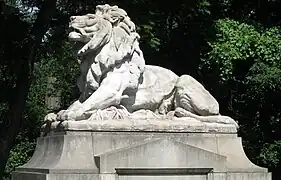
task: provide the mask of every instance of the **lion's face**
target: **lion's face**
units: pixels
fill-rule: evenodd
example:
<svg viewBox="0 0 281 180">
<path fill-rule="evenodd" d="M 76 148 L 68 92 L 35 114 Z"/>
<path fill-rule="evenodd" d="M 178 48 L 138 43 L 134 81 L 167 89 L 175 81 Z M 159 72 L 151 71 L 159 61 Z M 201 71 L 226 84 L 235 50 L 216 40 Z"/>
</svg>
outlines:
<svg viewBox="0 0 281 180">
<path fill-rule="evenodd" d="M 90 52 L 94 52 L 101 49 L 110 42 L 114 44 L 117 50 L 123 42 L 124 39 L 128 39 L 135 31 L 134 24 L 127 15 L 125 11 L 121 9 L 116 6 L 102 5 L 97 7 L 95 14 L 88 14 L 80 16 L 72 16 L 70 19 L 70 27 L 72 31 L 69 34 L 69 40 L 74 42 L 75 47 L 74 48 L 75 53 L 80 57 L 82 57 Z"/>
<path fill-rule="evenodd" d="M 98 18 L 93 14 L 86 14 L 88 15 L 78 16 L 72 16 L 70 19 L 70 27 L 72 31 L 69 34 L 69 39 L 72 41 L 84 42 L 85 43 L 89 42 L 94 35 L 99 31 Z"/>
</svg>

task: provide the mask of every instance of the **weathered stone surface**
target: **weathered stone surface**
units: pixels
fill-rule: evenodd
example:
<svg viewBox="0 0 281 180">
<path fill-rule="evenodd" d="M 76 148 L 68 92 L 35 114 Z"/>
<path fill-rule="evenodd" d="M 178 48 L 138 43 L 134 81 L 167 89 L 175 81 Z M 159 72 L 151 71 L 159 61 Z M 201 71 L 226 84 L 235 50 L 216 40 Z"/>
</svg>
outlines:
<svg viewBox="0 0 281 180">
<path fill-rule="evenodd" d="M 271 174 L 267 172 L 267 169 L 259 167 L 250 162 L 243 151 L 241 140 L 236 134 L 201 133 L 155 132 L 127 132 L 83 131 L 61 131 L 57 132 L 50 132 L 47 136 L 38 138 L 36 150 L 31 160 L 23 166 L 16 169 L 12 176 L 14 180 L 33 180 L 37 179 L 44 180 L 55 180 L 106 179 L 112 180 L 123 179 L 164 179 L 182 179 L 199 180 L 203 179 L 214 180 L 235 180 L 239 179 L 250 180 L 271 180 Z"/>
<path fill-rule="evenodd" d="M 70 19 L 70 26 L 72 30 L 69 34 L 69 39 L 74 43 L 74 51 L 80 64 L 81 74 L 77 84 L 81 93 L 79 99 L 72 104 L 67 110 L 62 110 L 57 114 L 52 113 L 46 116 L 46 121 L 71 121 L 109 119 L 164 119 L 173 116 L 170 120 L 177 120 L 180 118 L 193 118 L 204 123 L 212 123 L 231 124 L 238 127 L 237 123 L 232 119 L 219 115 L 219 105 L 215 98 L 205 89 L 203 85 L 190 76 L 184 75 L 179 77 L 174 72 L 162 67 L 150 65 L 146 65 L 143 54 L 139 46 L 139 41 L 140 37 L 136 30 L 135 25 L 124 10 L 116 6 L 111 6 L 107 5 L 98 5 L 94 14 L 88 14 L 80 16 L 72 16 Z"/>
<path fill-rule="evenodd" d="M 200 121 L 193 118 L 179 118 L 178 120 L 158 119 L 131 119 L 111 120 L 89 121 L 88 120 L 76 121 L 70 121 L 54 122 L 45 126 L 45 132 L 49 132 L 51 130 L 63 130 L 86 131 L 124 131 L 131 132 L 129 131 L 150 132 L 193 132 L 208 133 L 208 132 L 212 133 L 216 132 L 217 133 L 236 133 L 237 131 L 236 126 L 231 124 L 213 123 L 203 123 Z"/>
</svg>

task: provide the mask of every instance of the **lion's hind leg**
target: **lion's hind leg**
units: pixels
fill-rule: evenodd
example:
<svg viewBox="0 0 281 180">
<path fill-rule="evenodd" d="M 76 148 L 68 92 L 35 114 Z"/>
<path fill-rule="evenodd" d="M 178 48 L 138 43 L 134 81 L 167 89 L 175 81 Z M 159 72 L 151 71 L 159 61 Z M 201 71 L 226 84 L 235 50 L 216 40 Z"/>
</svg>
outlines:
<svg viewBox="0 0 281 180">
<path fill-rule="evenodd" d="M 176 84 L 175 95 L 174 106 L 175 104 L 175 116 L 179 118 L 190 117 L 198 120 L 202 122 L 210 123 L 233 124 L 236 128 L 239 125 L 231 118 L 227 116 L 221 116 L 219 113 L 219 104 L 215 99 L 200 83 L 190 76 L 186 75 L 182 75 L 179 79 Z"/>
<path fill-rule="evenodd" d="M 229 124 L 231 124 L 235 126 L 237 128 L 239 127 L 237 122 L 233 119 L 231 117 L 218 115 L 208 116 L 200 116 L 190 112 L 180 107 L 177 107 L 175 111 L 175 116 L 179 118 L 181 118 L 188 117 L 193 118 L 202 122 L 209 123 Z"/>
<path fill-rule="evenodd" d="M 219 105 L 215 98 L 196 80 L 192 77 L 188 75 L 182 75 L 184 76 L 180 76 L 176 84 L 175 97 L 175 108 L 180 107 L 191 113 L 203 116 L 219 115 Z"/>
</svg>

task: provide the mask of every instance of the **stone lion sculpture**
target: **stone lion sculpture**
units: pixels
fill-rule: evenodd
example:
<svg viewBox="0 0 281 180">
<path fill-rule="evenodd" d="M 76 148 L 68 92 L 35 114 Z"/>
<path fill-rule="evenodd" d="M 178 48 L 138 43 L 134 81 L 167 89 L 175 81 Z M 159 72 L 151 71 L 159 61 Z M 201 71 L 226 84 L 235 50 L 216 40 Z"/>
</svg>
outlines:
<svg viewBox="0 0 281 180">
<path fill-rule="evenodd" d="M 197 119 L 204 122 L 211 122 L 231 124 L 237 125 L 233 119 L 219 114 L 219 104 L 211 94 L 198 82 L 189 75 L 178 76 L 170 70 L 157 66 L 145 65 L 145 61 L 138 41 L 140 37 L 136 30 L 135 24 L 131 20 L 125 11 L 117 6 L 106 5 L 98 5 L 94 14 L 88 14 L 80 16 L 72 16 L 70 19 L 70 27 L 72 30 L 69 34 L 69 39 L 74 43 L 74 51 L 80 64 L 81 71 L 81 75 L 78 81 L 78 86 L 81 93 L 79 99 L 72 104 L 67 110 L 62 110 L 57 114 L 47 115 L 46 119 L 66 121 L 67 120 L 81 120 L 103 118 L 162 118 L 169 117 L 175 119 L 189 117 Z"/>
</svg>

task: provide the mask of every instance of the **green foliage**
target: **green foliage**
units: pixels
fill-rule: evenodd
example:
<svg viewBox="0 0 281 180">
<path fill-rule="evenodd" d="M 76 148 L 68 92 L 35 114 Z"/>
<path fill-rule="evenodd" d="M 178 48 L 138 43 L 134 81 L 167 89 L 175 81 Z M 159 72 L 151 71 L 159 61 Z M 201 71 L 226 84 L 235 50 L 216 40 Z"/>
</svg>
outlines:
<svg viewBox="0 0 281 180">
<path fill-rule="evenodd" d="M 211 70 L 217 73 L 220 84 L 225 84 L 231 82 L 241 83 L 254 87 L 252 94 L 253 98 L 262 98 L 263 93 L 268 92 L 281 92 L 281 78 L 280 74 L 281 70 L 281 32 L 279 28 L 261 29 L 254 26 L 228 19 L 217 20 L 216 25 L 217 33 L 214 41 L 210 41 L 209 44 L 212 50 L 202 59 L 202 66 Z"/>
<path fill-rule="evenodd" d="M 261 61 L 270 66 L 277 66 L 275 67 L 281 68 L 281 59 L 280 61 L 281 53 L 281 32 L 280 28 L 273 27 L 275 28 L 266 29 L 262 34 L 259 39 L 258 43 L 256 47 L 256 52 L 257 56 Z"/>
<path fill-rule="evenodd" d="M 254 64 L 249 71 L 247 78 L 247 83 L 254 87 L 257 90 L 256 93 L 258 96 L 255 98 L 263 98 L 264 93 L 266 92 L 275 94 L 281 92 L 281 87 L 278 85 L 281 85 L 281 68 L 278 68 L 279 65 L 275 66 L 276 65 L 269 66 L 271 65 L 267 65 L 263 62 L 259 62 L 259 63 Z M 276 62 L 277 61 L 273 62 L 275 64 Z"/>
<path fill-rule="evenodd" d="M 236 64 L 250 60 L 254 58 L 256 49 L 255 47 L 258 43 L 258 39 L 260 38 L 260 34 L 256 31 L 255 27 L 244 23 L 240 23 L 236 21 L 228 19 L 223 19 L 216 21 L 216 24 L 215 24 L 217 32 L 215 41 L 208 42 L 212 49 L 207 55 L 206 59 L 201 60 L 204 65 L 219 73 L 220 81 L 222 83 L 225 81 L 233 80 L 236 78 L 234 74 L 237 68 Z"/>
<path fill-rule="evenodd" d="M 15 144 L 10 153 L 9 159 L 6 166 L 4 178 L 9 179 L 11 174 L 15 167 L 22 165 L 28 161 L 32 155 L 36 144 L 36 138 L 39 136 L 44 117 L 47 113 L 48 109 L 47 109 L 45 100 L 46 96 L 60 96 L 62 100 L 61 103 L 62 108 L 66 108 L 71 102 L 78 97 L 76 81 L 79 71 L 78 63 L 72 54 L 70 43 L 66 42 L 58 46 L 54 47 L 52 44 L 48 44 L 55 50 L 52 55 L 48 53 L 40 58 L 42 60 L 35 64 L 33 81 L 29 92 L 25 112 L 23 118 L 23 122 L 21 126 L 21 130 L 14 143 Z M 48 77 L 55 77 L 57 81 L 51 82 L 53 86 L 50 90 L 48 87 Z M 8 108 L 2 103 L 0 109 L 4 113 Z"/>
<path fill-rule="evenodd" d="M 77 85 L 76 86 L 77 79 L 79 76 L 80 71 L 79 64 L 76 58 L 73 56 L 72 51 L 72 47 L 70 43 L 68 42 L 62 42 L 59 44 L 60 45 L 55 47 L 51 45 L 55 50 L 54 54 L 51 56 L 46 59 L 48 59 L 49 67 L 49 72 L 48 76 L 51 77 L 55 78 L 55 82 L 52 82 L 52 87 L 49 92 L 49 95 L 60 97 L 60 107 L 63 109 L 67 108 L 75 99 L 78 99 L 79 95 L 79 91 Z"/>
<path fill-rule="evenodd" d="M 202 57 L 201 70 L 208 73 L 208 78 L 203 79 L 213 91 L 215 95 L 222 99 L 220 101 L 227 105 L 227 108 L 221 108 L 223 112 L 230 115 L 239 121 L 240 127 L 240 133 L 244 140 L 245 148 L 250 158 L 256 163 L 270 168 L 275 174 L 280 164 L 280 130 L 281 107 L 280 103 L 281 95 L 281 32 L 280 28 L 263 28 L 259 25 L 253 25 L 229 19 L 220 19 L 215 22 L 216 33 L 213 39 L 209 39 L 210 51 Z M 212 88 L 213 84 L 218 84 L 220 85 Z M 212 81 L 212 85 L 207 83 Z"/>
<path fill-rule="evenodd" d="M 279 140 L 280 141 L 276 141 L 272 144 L 267 143 L 265 144 L 264 145 L 261 151 L 260 158 L 263 164 L 267 165 L 271 167 L 280 167 L 281 161 L 281 141 Z"/>
<path fill-rule="evenodd" d="M 18 167 L 24 164 L 29 160 L 32 155 L 33 154 L 36 143 L 29 140 L 30 139 L 23 138 L 21 134 L 19 134 L 17 138 L 17 142 L 13 148 L 10 152 L 9 160 L 8 160 L 4 174 L 4 179 L 10 179 L 11 173 L 15 169 L 13 168 Z"/>
<path fill-rule="evenodd" d="M 140 34 L 142 34 L 141 44 L 142 43 L 144 43 L 149 45 L 150 47 L 151 48 L 157 51 L 159 51 L 159 47 L 161 44 L 161 40 L 159 38 L 155 37 L 155 33 L 154 28 L 155 24 L 152 22 L 149 23 L 151 24 L 142 25 L 138 26 L 138 28 L 137 29 Z"/>
<path fill-rule="evenodd" d="M 36 144 L 35 142 L 37 137 L 39 136 L 41 127 L 43 122 L 43 118 L 47 111 L 45 103 L 46 89 L 46 80 L 47 74 L 46 67 L 42 64 L 37 64 L 35 68 L 35 76 L 33 81 L 29 92 L 28 97 L 27 103 L 21 126 L 20 132 L 14 142 L 14 146 L 10 153 L 9 157 L 4 174 L 4 178 L 9 179 L 11 174 L 15 167 L 22 165 L 27 162 L 32 155 Z M 5 108 L 3 112 L 7 111 Z"/>
<path fill-rule="evenodd" d="M 253 62 L 261 62 L 267 64 L 265 65 L 274 66 L 280 68 L 281 42 L 280 28 L 272 28 L 264 30 L 255 26 L 233 20 L 227 19 L 221 19 L 216 21 L 215 25 L 217 32 L 215 41 L 208 42 L 212 49 L 208 54 L 208 59 L 203 62 L 209 65 L 214 66 L 220 65 L 221 69 L 221 76 L 228 80 L 232 76 L 235 69 L 235 64 L 239 61 L 246 61 L 253 60 L 252 64 Z"/>
</svg>

